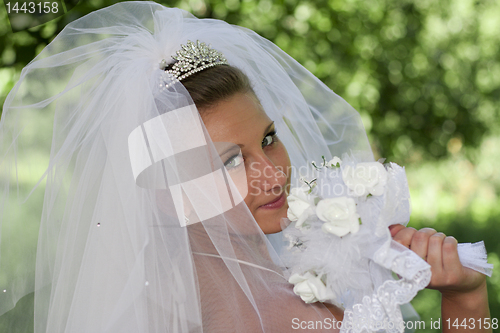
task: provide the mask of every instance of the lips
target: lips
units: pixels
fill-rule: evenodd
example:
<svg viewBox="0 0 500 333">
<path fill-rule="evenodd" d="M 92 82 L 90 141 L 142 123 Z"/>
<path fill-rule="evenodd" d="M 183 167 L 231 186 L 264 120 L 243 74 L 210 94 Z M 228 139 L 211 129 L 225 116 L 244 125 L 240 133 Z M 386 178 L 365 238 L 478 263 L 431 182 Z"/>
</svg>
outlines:
<svg viewBox="0 0 500 333">
<path fill-rule="evenodd" d="M 283 192 L 279 197 L 268 203 L 264 205 L 262 205 L 258 208 L 267 209 L 276 209 L 282 207 L 286 200 L 285 196 L 285 192 Z"/>
</svg>

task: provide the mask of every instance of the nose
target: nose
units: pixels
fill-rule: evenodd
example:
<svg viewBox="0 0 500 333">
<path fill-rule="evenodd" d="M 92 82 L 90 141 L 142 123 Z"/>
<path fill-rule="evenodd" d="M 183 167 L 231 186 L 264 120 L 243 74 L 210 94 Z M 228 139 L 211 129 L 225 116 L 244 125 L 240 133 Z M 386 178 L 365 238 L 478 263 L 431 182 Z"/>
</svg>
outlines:
<svg viewBox="0 0 500 333">
<path fill-rule="evenodd" d="M 286 185 L 287 179 L 286 173 L 274 164 L 266 155 L 261 155 L 258 160 L 251 163 L 250 167 L 249 178 L 249 182 L 253 190 L 257 189 L 264 192 L 272 192 L 275 194 L 279 194 Z"/>
</svg>

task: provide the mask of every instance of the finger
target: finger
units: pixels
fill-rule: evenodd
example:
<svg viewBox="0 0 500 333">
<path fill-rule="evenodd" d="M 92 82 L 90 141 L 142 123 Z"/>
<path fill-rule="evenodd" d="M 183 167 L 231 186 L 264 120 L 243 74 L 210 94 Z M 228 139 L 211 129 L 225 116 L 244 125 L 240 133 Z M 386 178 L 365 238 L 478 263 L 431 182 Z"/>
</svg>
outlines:
<svg viewBox="0 0 500 333">
<path fill-rule="evenodd" d="M 408 248 L 410 247 L 411 242 L 413 235 L 416 231 L 416 229 L 409 227 L 411 228 L 404 228 L 402 229 L 393 236 L 393 240 L 394 240 L 399 243 Z"/>
<path fill-rule="evenodd" d="M 389 229 L 391 233 L 391 237 L 393 237 L 401 230 L 405 228 L 406 227 L 400 224 L 395 224 L 390 226 L 389 225 Z"/>
<path fill-rule="evenodd" d="M 457 248 L 458 242 L 453 236 L 449 236 L 444 239 L 443 244 L 442 250 L 443 254 L 443 267 L 445 271 L 456 272 L 462 270 L 462 265 L 459 258 Z"/>
<path fill-rule="evenodd" d="M 414 234 L 410 245 L 410 249 L 416 253 L 420 257 L 425 260 L 427 260 L 429 240 L 431 236 L 437 233 L 437 231 L 431 228 L 424 228 L 419 230 Z"/>
<path fill-rule="evenodd" d="M 431 265 L 432 273 L 434 275 L 442 272 L 443 268 L 442 256 L 443 256 L 442 252 L 442 248 L 443 242 L 446 236 L 441 232 L 433 234 L 429 239 L 427 258 L 427 262 Z"/>
</svg>

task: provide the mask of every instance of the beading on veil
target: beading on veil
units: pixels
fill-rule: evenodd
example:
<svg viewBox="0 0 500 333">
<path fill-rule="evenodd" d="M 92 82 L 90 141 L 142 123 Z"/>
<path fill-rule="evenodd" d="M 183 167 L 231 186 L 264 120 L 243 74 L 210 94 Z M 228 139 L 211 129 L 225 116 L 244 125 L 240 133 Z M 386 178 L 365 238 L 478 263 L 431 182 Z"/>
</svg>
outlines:
<svg viewBox="0 0 500 333">
<path fill-rule="evenodd" d="M 130 1 L 115 4 L 70 23 L 26 68 L 4 104 L 0 128 L 1 241 L 0 245 L 0 315 L 12 309 L 20 298 L 34 291 L 35 332 L 285 332 L 304 328 L 303 323 L 322 323 L 316 331 L 358 332 L 372 327 L 340 325 L 382 313 L 392 320 L 402 320 L 399 305 L 412 298 L 416 287 L 398 303 L 370 304 L 355 304 L 360 295 L 336 303 L 332 298 L 306 304 L 289 281 L 295 262 L 286 262 L 286 243 L 270 241 L 266 234 L 279 233 L 287 220 L 289 187 L 300 187 L 303 175 L 296 171 L 323 155 L 329 160 L 347 153 L 357 162 L 375 163 L 359 113 L 277 46 L 252 31 L 216 20 L 198 19 L 183 10 L 167 8 L 150 1 Z M 409 285 L 424 288 L 430 278 L 430 267 L 413 252 L 393 242 L 385 220 L 380 243 L 370 245 L 369 281 L 365 287 L 369 297 L 388 281 L 392 283 L 391 266 L 394 262 L 405 279 L 399 288 L 383 289 L 390 298 Z M 22 230 L 33 230 L 33 237 L 23 237 Z"/>
</svg>

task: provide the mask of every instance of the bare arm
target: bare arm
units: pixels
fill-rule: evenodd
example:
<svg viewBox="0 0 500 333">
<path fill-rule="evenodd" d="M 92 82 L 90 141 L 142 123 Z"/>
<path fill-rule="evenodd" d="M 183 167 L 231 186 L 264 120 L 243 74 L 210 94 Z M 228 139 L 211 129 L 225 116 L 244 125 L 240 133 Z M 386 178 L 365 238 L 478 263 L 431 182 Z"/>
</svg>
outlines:
<svg viewBox="0 0 500 333">
<path fill-rule="evenodd" d="M 442 296 L 441 309 L 442 318 L 441 319 L 443 332 L 492 332 L 491 324 L 486 324 L 491 320 L 488 303 L 486 283 L 486 276 L 471 269 L 463 267 L 459 260 L 457 249 L 457 242 L 455 238 L 449 237 L 430 228 L 425 228 L 418 231 L 413 228 L 407 228 L 401 225 L 395 225 L 390 228 L 394 240 L 409 248 L 430 264 L 432 273 L 431 282 L 427 288 L 439 290 Z"/>
<path fill-rule="evenodd" d="M 488 303 L 486 281 L 481 286 L 474 290 L 464 293 L 454 292 L 442 293 L 441 311 L 443 320 L 443 332 L 492 332 L 491 318 Z"/>
</svg>

